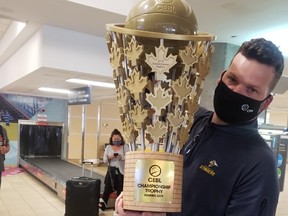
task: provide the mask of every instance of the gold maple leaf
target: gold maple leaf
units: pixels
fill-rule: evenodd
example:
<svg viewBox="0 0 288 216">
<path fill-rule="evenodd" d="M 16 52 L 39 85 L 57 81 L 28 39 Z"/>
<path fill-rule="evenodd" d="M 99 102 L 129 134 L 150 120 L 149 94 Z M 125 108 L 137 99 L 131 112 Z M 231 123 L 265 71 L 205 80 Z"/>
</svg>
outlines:
<svg viewBox="0 0 288 216">
<path fill-rule="evenodd" d="M 134 127 L 133 123 L 129 122 L 128 121 L 126 118 L 125 119 L 122 123 L 123 133 L 126 138 L 127 138 L 128 142 L 132 141 L 134 137 L 132 137 L 133 131 L 134 131 Z"/>
<path fill-rule="evenodd" d="M 168 50 L 169 49 L 164 47 L 164 42 L 161 40 L 160 46 L 157 48 L 156 46 L 155 49 L 156 57 L 153 53 L 149 54 L 145 54 L 146 58 L 145 62 L 151 67 L 152 72 L 155 72 L 157 76 L 156 75 L 157 80 L 165 80 L 166 78 L 164 72 L 169 72 L 170 68 L 171 68 L 178 62 L 176 61 L 177 55 L 173 55 L 171 54 L 167 57 Z"/>
<path fill-rule="evenodd" d="M 179 104 L 183 103 L 183 100 L 188 97 L 191 92 L 193 88 L 192 87 L 189 83 L 189 81 L 187 77 L 185 76 L 180 76 L 178 80 L 173 82 L 171 85 L 172 88 L 175 92 L 175 96 L 179 98 Z"/>
<path fill-rule="evenodd" d="M 124 50 L 126 57 L 127 55 L 128 60 L 132 61 L 131 62 L 132 67 L 133 66 L 137 65 L 137 61 L 135 60 L 139 59 L 139 57 L 143 51 L 143 45 L 137 45 L 137 42 L 133 39 L 130 43 L 129 41 L 128 47 Z"/>
<path fill-rule="evenodd" d="M 128 90 L 124 88 L 125 87 L 121 85 L 117 90 L 117 100 L 119 105 L 122 109 L 123 112 L 127 112 L 127 106 L 128 102 L 129 94 Z"/>
<path fill-rule="evenodd" d="M 154 143 L 158 143 L 159 139 L 163 137 L 167 132 L 167 130 L 168 126 L 164 123 L 162 122 L 156 121 L 153 126 L 149 125 L 149 127 L 148 125 L 146 131 L 149 135 L 150 134 L 151 137 L 154 141 Z"/>
<path fill-rule="evenodd" d="M 168 119 L 170 123 L 173 127 L 173 131 L 177 131 L 175 129 L 181 125 L 184 121 L 185 120 L 184 116 L 181 115 L 181 113 L 180 109 L 178 109 L 175 114 L 175 115 L 172 113 L 168 113 L 167 119 Z"/>
<path fill-rule="evenodd" d="M 187 101 L 187 108 L 188 114 L 189 116 L 194 115 L 197 110 L 198 110 L 199 106 L 199 101 L 200 93 L 198 94 L 194 93 L 192 94 L 191 94 Z"/>
<path fill-rule="evenodd" d="M 148 115 L 148 114 L 147 110 L 142 109 L 142 107 L 141 106 L 137 104 L 138 105 L 134 106 L 135 109 L 131 111 L 130 111 L 132 119 L 133 119 L 134 123 L 136 126 L 136 128 L 142 128 L 144 121 Z"/>
<path fill-rule="evenodd" d="M 181 150 L 183 146 L 188 140 L 189 136 L 189 132 L 191 127 L 187 126 L 185 127 L 181 127 L 179 131 L 178 138 L 179 141 L 178 146 Z"/>
<path fill-rule="evenodd" d="M 139 100 L 140 93 L 144 92 L 143 91 L 143 90 L 147 84 L 147 82 L 148 78 L 146 77 L 140 76 L 140 72 L 135 68 L 134 68 L 133 72 L 132 72 L 130 77 L 125 80 L 125 84 L 126 88 L 130 91 L 130 93 L 134 95 L 134 99 L 137 100 Z"/>
<path fill-rule="evenodd" d="M 208 73 L 209 73 L 210 67 L 210 57 L 212 48 L 210 47 L 209 47 L 207 52 L 203 53 L 201 57 L 199 59 L 199 74 L 202 80 L 204 80 Z"/>
<path fill-rule="evenodd" d="M 110 47 L 110 52 L 109 56 L 110 58 L 110 62 L 114 70 L 117 71 L 117 67 L 118 69 L 121 65 L 122 60 L 123 62 L 123 48 L 117 48 L 116 43 L 113 42 L 112 45 L 111 49 Z"/>
<path fill-rule="evenodd" d="M 202 41 L 197 43 L 196 52 L 199 57 L 198 62 L 198 67 L 199 75 L 201 79 L 201 80 L 205 80 L 204 79 L 209 72 L 210 68 L 210 57 L 215 47 L 210 45 L 212 44 L 209 42 Z"/>
<path fill-rule="evenodd" d="M 172 95 L 170 91 L 164 89 L 159 86 L 158 86 L 154 88 L 154 94 L 151 93 L 147 94 L 146 95 L 146 100 L 150 103 L 151 107 L 155 110 L 156 114 L 160 114 L 161 110 L 161 109 L 165 109 L 166 106 L 171 103 L 172 99 Z"/>
<path fill-rule="evenodd" d="M 109 48 L 109 46 L 112 42 L 112 40 L 111 36 L 107 31 L 106 34 L 106 41 L 108 45 Z"/>
<path fill-rule="evenodd" d="M 185 50 L 181 50 L 179 51 L 179 55 L 181 58 L 185 66 L 184 69 L 184 71 L 189 71 L 189 68 L 194 66 L 193 65 L 197 62 L 197 54 L 196 56 L 193 52 L 193 48 L 192 45 L 190 45 L 185 47 Z"/>
<path fill-rule="evenodd" d="M 198 41 L 196 47 L 196 52 L 197 56 L 200 56 L 204 53 L 205 49 L 205 42 L 203 41 Z"/>
</svg>

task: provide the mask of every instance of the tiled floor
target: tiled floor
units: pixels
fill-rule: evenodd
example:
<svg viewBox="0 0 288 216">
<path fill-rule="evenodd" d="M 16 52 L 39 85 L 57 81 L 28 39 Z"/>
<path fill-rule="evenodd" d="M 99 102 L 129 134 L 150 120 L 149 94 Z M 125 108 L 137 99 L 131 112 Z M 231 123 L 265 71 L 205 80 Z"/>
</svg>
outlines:
<svg viewBox="0 0 288 216">
<path fill-rule="evenodd" d="M 4 176 L 2 180 L 2 187 L 0 191 L 0 216 L 63 216 L 65 211 L 65 207 L 64 202 L 59 199 L 56 195 L 44 186 L 37 180 L 30 175 L 24 172 L 14 175 Z M 107 210 L 103 215 L 107 216 L 109 215 L 113 215 L 113 210 Z"/>
<path fill-rule="evenodd" d="M 2 187 L 0 193 L 0 216 L 32 216 L 37 215 L 46 216 L 50 215 L 57 216 L 64 216 L 64 206 L 63 202 L 58 199 L 57 196 L 41 184 L 26 173 L 25 172 L 15 175 L 11 175 L 3 177 L 2 182 Z"/>
<path fill-rule="evenodd" d="M 28 174 L 24 172 L 14 175 L 4 176 L 2 180 L 2 188 L 0 191 L 0 216 L 63 216 L 65 207 L 63 201 L 59 200 L 56 195 Z M 283 192 L 281 192 L 276 216 L 288 216 L 288 209 L 287 205 L 288 201 L 288 166 L 287 164 L 286 172 L 286 176 L 285 187 Z M 104 213 L 105 216 L 112 216 L 114 211 L 109 210 Z"/>
</svg>

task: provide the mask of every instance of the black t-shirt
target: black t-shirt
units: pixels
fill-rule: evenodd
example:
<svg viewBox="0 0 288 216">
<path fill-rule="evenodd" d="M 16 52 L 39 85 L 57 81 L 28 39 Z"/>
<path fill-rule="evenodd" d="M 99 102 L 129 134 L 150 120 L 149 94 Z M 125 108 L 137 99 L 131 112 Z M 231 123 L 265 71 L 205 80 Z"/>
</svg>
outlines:
<svg viewBox="0 0 288 216">
<path fill-rule="evenodd" d="M 279 194 L 278 185 L 278 179 L 276 169 L 276 158 L 274 154 L 258 132 L 256 120 L 252 122 L 239 125 L 230 125 L 222 126 L 211 123 L 212 112 L 200 108 L 195 115 L 195 119 L 193 127 L 190 133 L 190 139 L 184 147 L 182 153 L 184 156 L 183 181 L 182 198 L 182 213 L 169 213 L 168 216 L 220 216 L 229 215 L 238 216 L 249 215 L 271 216 L 275 214 Z M 190 142 L 196 139 L 196 143 Z"/>
</svg>

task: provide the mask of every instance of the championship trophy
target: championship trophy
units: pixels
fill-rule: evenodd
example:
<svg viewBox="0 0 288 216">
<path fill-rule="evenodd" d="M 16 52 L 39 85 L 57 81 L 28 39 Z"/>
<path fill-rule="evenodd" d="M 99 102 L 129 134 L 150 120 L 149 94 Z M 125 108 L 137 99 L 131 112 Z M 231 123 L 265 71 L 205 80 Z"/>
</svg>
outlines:
<svg viewBox="0 0 288 216">
<path fill-rule="evenodd" d="M 209 71 L 212 48 L 211 43 L 214 39 L 213 35 L 197 32 L 197 21 L 191 7 L 183 0 L 142 0 L 133 7 L 127 17 L 125 24 L 107 24 L 107 41 L 116 89 L 124 135 L 131 151 L 126 154 L 125 160 L 124 183 L 124 209 L 140 211 L 171 212 L 181 212 L 183 158 L 179 151 L 189 138 L 189 132 L 193 123 L 193 117 L 198 108 L 204 80 Z"/>
</svg>

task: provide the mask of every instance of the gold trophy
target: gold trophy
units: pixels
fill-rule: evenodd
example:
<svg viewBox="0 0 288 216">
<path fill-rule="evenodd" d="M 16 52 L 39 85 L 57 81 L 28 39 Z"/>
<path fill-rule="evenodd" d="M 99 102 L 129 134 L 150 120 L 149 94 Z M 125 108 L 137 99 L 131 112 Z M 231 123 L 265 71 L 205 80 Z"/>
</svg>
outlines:
<svg viewBox="0 0 288 216">
<path fill-rule="evenodd" d="M 142 211 L 169 212 L 181 212 L 183 157 L 179 152 L 189 137 L 189 132 L 193 123 L 193 117 L 198 108 L 203 82 L 209 71 L 209 66 L 212 49 L 211 43 L 215 36 L 197 32 L 197 21 L 191 8 L 184 0 L 141 0 L 131 10 L 124 24 L 107 24 L 107 43 L 110 55 L 110 62 L 113 68 L 113 75 L 116 88 L 123 130 L 131 151 L 126 154 L 124 177 L 124 209 Z"/>
</svg>

